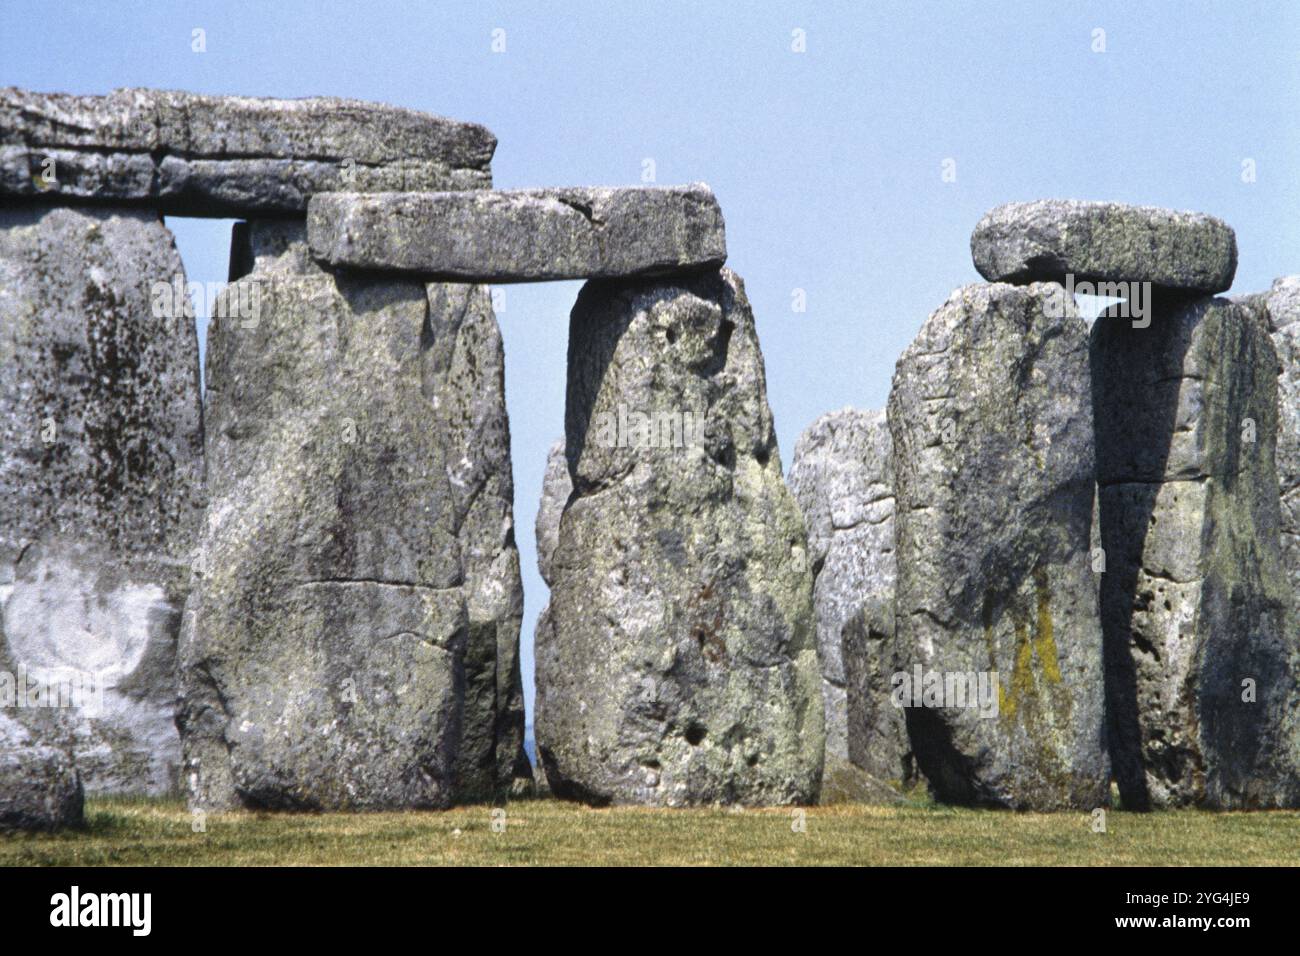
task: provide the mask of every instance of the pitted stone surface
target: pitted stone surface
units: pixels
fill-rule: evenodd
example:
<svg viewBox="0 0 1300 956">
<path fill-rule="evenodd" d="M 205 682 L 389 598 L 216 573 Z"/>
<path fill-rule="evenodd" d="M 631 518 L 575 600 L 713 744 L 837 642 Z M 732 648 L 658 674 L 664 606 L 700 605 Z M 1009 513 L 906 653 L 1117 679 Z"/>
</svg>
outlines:
<svg viewBox="0 0 1300 956">
<path fill-rule="evenodd" d="M 576 188 L 508 191 L 391 193 L 382 195 L 328 194 L 312 199 L 308 216 L 308 234 L 313 256 L 334 267 L 404 273 L 457 281 L 506 282 L 585 278 L 622 278 L 714 269 L 726 260 L 724 221 L 713 193 L 703 183 L 680 187 Z"/>
<path fill-rule="evenodd" d="M 1278 433 L 1277 358 L 1264 318 L 1254 309 L 1217 298 L 1159 305 L 1149 328 L 1135 328 L 1127 318 L 1102 316 L 1092 334 L 1102 540 L 1107 561 L 1101 601 L 1106 640 L 1109 733 L 1114 769 L 1125 808 L 1203 805 L 1226 808 L 1293 806 L 1300 800 L 1300 703 L 1296 699 L 1300 659 L 1294 628 L 1285 621 L 1289 597 L 1282 562 L 1279 492 L 1273 452 Z"/>
<path fill-rule="evenodd" d="M 538 628 L 536 733 L 547 780 L 556 795 L 593 802 L 675 806 L 700 803 L 785 804 L 816 800 L 823 762 L 823 721 L 805 534 L 796 503 L 783 482 L 752 313 L 738 277 L 726 270 L 706 276 L 642 283 L 593 282 L 584 287 L 571 316 L 565 446 L 575 487 L 561 518 L 551 569 L 551 606 Z"/>
</svg>

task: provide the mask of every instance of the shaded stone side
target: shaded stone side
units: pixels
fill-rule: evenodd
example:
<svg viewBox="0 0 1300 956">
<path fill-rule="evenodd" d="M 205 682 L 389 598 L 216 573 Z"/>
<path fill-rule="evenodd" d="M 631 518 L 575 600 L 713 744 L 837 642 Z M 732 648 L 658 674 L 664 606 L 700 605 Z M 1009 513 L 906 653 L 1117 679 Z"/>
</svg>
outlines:
<svg viewBox="0 0 1300 956">
<path fill-rule="evenodd" d="M 1104 747 L 1101 630 L 1098 615 L 1098 583 L 1089 561 L 1094 494 L 1094 461 L 1087 328 L 1068 301 L 1063 315 L 1052 318 L 1050 303 L 1062 304 L 1061 287 L 1045 283 L 1021 287 L 998 284 L 964 286 L 931 315 L 898 362 L 887 411 L 894 453 L 897 565 L 896 620 L 899 668 L 913 680 L 905 718 L 917 762 L 939 800 L 1039 810 L 1097 807 L 1106 803 L 1109 771 Z"/>
<path fill-rule="evenodd" d="M 514 773 L 526 774 L 517 644 L 521 599 L 511 508 L 508 433 L 502 396 L 500 339 L 484 288 L 334 278 L 306 258 L 303 225 L 252 223 L 243 230 L 249 248 L 234 258 L 253 267 L 227 294 L 257 288 L 258 320 L 212 324 L 207 361 L 211 508 L 181 642 L 182 727 L 191 804 L 206 808 L 367 809 L 433 807 L 499 790 Z"/>
<path fill-rule="evenodd" d="M 156 215 L 115 209 L 26 209 L 0 210 L 0 584 L 0 671 L 10 679 L 0 678 L 0 701 L 39 743 L 72 753 L 88 791 L 162 794 L 176 789 L 181 749 L 174 724 L 176 639 L 188 583 L 190 554 L 202 514 L 203 436 L 195 327 L 184 293 L 185 274 L 172 237 Z M 24 684 L 56 689 L 46 700 L 73 706 L 33 706 L 21 691 Z"/>
<path fill-rule="evenodd" d="M 648 283 L 587 283 L 571 312 L 565 446 L 574 490 L 564 510 L 551 567 L 551 604 L 537 637 L 538 700 L 535 726 L 547 780 L 557 796 L 594 802 L 678 805 L 707 803 L 782 804 L 815 801 L 822 768 L 824 736 L 805 534 L 796 503 L 783 482 L 753 319 L 740 279 L 727 270 L 710 276 Z"/>
<path fill-rule="evenodd" d="M 1133 809 L 1194 804 L 1222 807 L 1293 806 L 1297 791 L 1296 683 L 1300 641 L 1285 620 L 1288 595 L 1282 568 L 1279 493 L 1274 461 L 1277 430 L 1277 356 L 1261 315 L 1222 299 L 1160 302 L 1149 329 L 1115 316 L 1098 319 L 1092 338 L 1102 536 L 1107 565 L 1102 595 L 1107 657 L 1106 681 L 1112 757 L 1123 804 Z"/>
<path fill-rule="evenodd" d="M 843 623 L 841 635 L 846 687 L 847 757 L 850 763 L 865 771 L 878 781 L 905 787 L 913 785 L 919 776 L 906 728 L 905 710 L 896 703 L 894 676 L 899 670 L 894 613 L 894 594 L 874 596 Z"/>
</svg>

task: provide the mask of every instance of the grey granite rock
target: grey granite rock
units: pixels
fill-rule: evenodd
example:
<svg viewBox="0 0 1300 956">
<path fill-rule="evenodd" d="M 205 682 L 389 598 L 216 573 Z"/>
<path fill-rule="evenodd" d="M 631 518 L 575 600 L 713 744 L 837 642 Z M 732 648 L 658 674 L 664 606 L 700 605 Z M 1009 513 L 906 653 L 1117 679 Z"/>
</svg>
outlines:
<svg viewBox="0 0 1300 956">
<path fill-rule="evenodd" d="M 1287 591 L 1281 556 L 1279 491 L 1273 456 L 1277 430 L 1277 356 L 1261 315 L 1221 298 L 1159 305 L 1150 328 L 1136 329 L 1127 319 L 1103 316 L 1094 327 L 1092 344 L 1102 536 L 1107 566 L 1101 593 L 1107 657 L 1106 675 L 1112 759 L 1125 808 L 1200 804 L 1217 807 L 1293 806 L 1300 799 L 1297 679 L 1300 674 L 1300 648 L 1286 619 Z"/>
<path fill-rule="evenodd" d="M 11 87 L 0 91 L 0 194 L 57 201 L 97 201 L 144 206 L 175 215 L 232 216 L 304 213 L 310 195 L 327 190 L 382 191 L 484 188 L 491 185 L 489 166 L 496 139 L 483 127 L 396 107 L 328 97 L 290 100 L 211 95 L 147 89 L 120 89 L 102 97 L 32 92 Z"/>
<path fill-rule="evenodd" d="M 718 203 L 706 184 L 677 187 L 577 188 L 474 192 L 416 192 L 370 195 L 339 193 L 322 195 L 310 202 L 307 234 L 316 259 L 335 267 L 405 273 L 456 281 L 502 282 L 586 278 L 622 278 L 714 269 L 726 260 L 724 221 Z"/>
<path fill-rule="evenodd" d="M 847 621 L 868 602 L 882 599 L 892 606 L 895 578 L 891 441 L 884 412 L 847 409 L 820 416 L 797 441 L 787 481 L 801 508 L 808 531 L 809 556 L 815 576 L 814 599 L 826 714 L 827 755 L 844 758 L 849 756 L 849 737 L 856 733 L 870 733 L 867 728 L 846 723 L 846 664 L 841 653 L 842 631 Z"/>
<path fill-rule="evenodd" d="M 192 805 L 215 809 L 240 805 L 279 808 L 366 809 L 446 806 L 451 800 L 483 798 L 531 775 L 522 747 L 523 717 L 517 641 L 522 602 L 513 528 L 508 426 L 504 408 L 501 341 L 484 288 L 336 278 L 317 269 L 305 254 L 303 224 L 252 222 L 243 232 L 244 252 L 234 258 L 253 267 L 227 294 L 257 289 L 258 321 L 213 323 L 207 353 L 210 514 L 181 640 L 182 729 Z"/>
<path fill-rule="evenodd" d="M 1278 393 L 1278 422 L 1276 464 L 1282 504 L 1282 546 L 1284 567 L 1289 581 L 1288 588 L 1293 597 L 1293 606 L 1300 621 L 1300 276 L 1287 276 L 1276 280 L 1269 291 L 1244 298 L 1246 304 L 1258 309 L 1268 325 L 1279 362 Z"/>
<path fill-rule="evenodd" d="M 842 651 L 845 673 L 845 696 L 848 761 L 880 781 L 909 786 L 917 782 L 918 770 L 907 733 L 904 709 L 895 702 L 893 677 L 906 663 L 900 664 L 894 615 L 894 594 L 892 586 L 888 592 L 875 594 L 843 623 L 841 630 Z"/>
<path fill-rule="evenodd" d="M 1231 287 L 1237 260 L 1235 233 L 1225 222 L 1204 214 L 1106 202 L 1067 200 L 1041 200 L 998 206 L 982 218 L 971 236 L 971 249 L 976 269 L 992 282 L 1064 281 L 1069 274 L 1077 281 L 1149 281 L 1155 286 L 1194 292 L 1219 292 Z"/>
<path fill-rule="evenodd" d="M 543 579 L 549 587 L 552 582 L 552 559 L 558 542 L 560 519 L 572 490 L 572 482 L 569 475 L 564 440 L 560 439 L 552 445 L 549 451 L 543 482 L 542 496 L 535 522 L 538 568 Z"/>
<path fill-rule="evenodd" d="M 887 412 L 893 440 L 896 505 L 898 692 L 917 763 L 941 800 L 1024 809 L 1094 808 L 1107 802 L 1109 770 L 1103 740 L 1102 646 L 1096 580 L 1089 561 L 1094 495 L 1094 460 L 1087 327 L 1068 302 L 1063 318 L 1050 318 L 1048 304 L 1060 286 L 993 284 L 962 287 L 931 315 L 897 364 Z"/>
<path fill-rule="evenodd" d="M 65 827 L 77 827 L 83 823 L 83 788 L 70 756 L 56 748 L 35 742 L 23 727 L 0 710 L 0 833 L 11 830 L 52 830 Z"/>
<path fill-rule="evenodd" d="M 175 725 L 175 645 L 188 581 L 190 554 L 202 515 L 203 439 L 195 326 L 183 292 L 186 278 L 171 235 L 154 214 L 110 209 L 25 209 L 0 210 L 0 582 L 0 673 L 56 692 L 47 699 L 62 706 L 17 707 L 14 716 L 40 742 L 74 754 L 89 792 L 164 793 L 176 789 L 181 751 Z"/>
<path fill-rule="evenodd" d="M 551 606 L 537 638 L 537 742 L 548 782 L 557 796 L 600 802 L 672 805 L 721 803 L 783 804 L 815 801 L 822 769 L 824 735 L 805 533 L 798 507 L 783 482 L 753 318 L 739 278 L 726 271 L 672 282 L 588 283 L 571 312 L 565 443 L 575 489 L 563 513 L 551 569 Z"/>
</svg>

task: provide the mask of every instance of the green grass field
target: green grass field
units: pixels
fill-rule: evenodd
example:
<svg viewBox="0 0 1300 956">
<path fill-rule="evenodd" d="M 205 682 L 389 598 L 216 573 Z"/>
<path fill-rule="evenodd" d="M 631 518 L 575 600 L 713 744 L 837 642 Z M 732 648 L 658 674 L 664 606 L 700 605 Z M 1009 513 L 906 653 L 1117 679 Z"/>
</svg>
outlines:
<svg viewBox="0 0 1300 956">
<path fill-rule="evenodd" d="M 921 802 L 890 807 L 844 804 L 806 809 L 804 832 L 796 832 L 791 810 L 703 810 L 592 809 L 553 800 L 523 800 L 506 806 L 503 830 L 488 806 L 463 807 L 447 811 L 370 814 L 276 814 L 244 812 L 208 817 L 205 832 L 193 833 L 191 817 L 180 801 L 89 799 L 86 830 L 48 835 L 0 835 L 0 865 L 729 865 L 1219 865 L 1300 865 L 1300 812 L 1223 813 L 1180 811 L 1145 814 L 1108 812 L 1106 833 L 1094 833 L 1089 816 L 1081 813 L 1036 814 L 946 808 Z"/>
</svg>

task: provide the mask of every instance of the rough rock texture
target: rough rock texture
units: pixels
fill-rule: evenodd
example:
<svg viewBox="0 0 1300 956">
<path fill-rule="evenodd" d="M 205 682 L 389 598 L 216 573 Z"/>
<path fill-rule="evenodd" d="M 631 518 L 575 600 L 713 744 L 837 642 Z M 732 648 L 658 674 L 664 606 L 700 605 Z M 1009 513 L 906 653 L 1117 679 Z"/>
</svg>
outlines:
<svg viewBox="0 0 1300 956">
<path fill-rule="evenodd" d="M 1278 395 L 1278 423 L 1276 465 L 1282 504 L 1282 546 L 1284 566 L 1288 579 L 1288 590 L 1293 596 L 1293 606 L 1300 622 L 1300 275 L 1277 278 L 1270 291 L 1242 298 L 1243 303 L 1257 309 L 1268 325 L 1279 362 Z"/>
<path fill-rule="evenodd" d="M 55 691 L 70 707 L 17 706 L 13 715 L 40 742 L 73 753 L 88 790 L 163 793 L 176 788 L 181 753 L 175 726 L 175 650 L 195 534 L 201 521 L 203 440 L 195 327 L 183 298 L 155 297 L 155 286 L 184 289 L 185 276 L 171 235 L 154 214 L 119 210 L 25 209 L 0 210 L 0 672 Z"/>
<path fill-rule="evenodd" d="M 1277 423 L 1276 354 L 1261 316 L 1221 298 L 1159 304 L 1150 328 L 1134 329 L 1127 319 L 1103 316 L 1094 327 L 1092 344 L 1102 536 L 1107 565 L 1102 594 L 1112 759 L 1124 806 L 1134 808 L 1200 803 L 1218 807 L 1291 806 L 1297 799 L 1297 652 L 1300 642 L 1284 618 L 1288 597 L 1281 560 L 1279 492 L 1273 457 Z M 1255 702 L 1243 700 L 1246 679 L 1255 681 Z"/>
<path fill-rule="evenodd" d="M 1107 802 L 1108 770 L 1103 737 L 1102 649 L 1095 576 L 1088 561 L 1095 489 L 1087 329 L 1069 304 L 1065 318 L 1047 319 L 1046 301 L 1062 291 L 1049 283 L 1020 287 L 997 284 L 964 286 L 932 314 L 898 362 L 887 411 L 894 453 L 898 577 L 896 607 L 900 671 L 952 675 L 998 676 L 997 694 L 983 698 L 997 713 L 960 703 L 955 694 L 906 708 L 908 731 L 920 768 L 940 800 L 1028 809 L 1094 808 Z"/>
<path fill-rule="evenodd" d="M 254 267 L 229 293 L 254 283 L 261 292 L 257 324 L 213 324 L 207 357 L 209 522 L 181 639 L 182 729 L 192 805 L 217 809 L 232 806 L 369 809 L 437 806 L 499 792 L 515 778 L 532 777 L 522 747 L 523 719 L 517 643 L 522 599 L 514 538 L 508 428 L 504 405 L 501 342 L 485 288 L 334 278 L 309 263 L 302 224 L 253 223 L 242 232 L 248 248 L 234 259 Z"/>
<path fill-rule="evenodd" d="M 815 801 L 822 768 L 824 735 L 806 542 L 801 516 L 783 481 L 753 318 L 739 278 L 727 270 L 707 276 L 646 283 L 588 283 L 572 310 L 565 443 L 575 492 L 563 514 L 553 561 L 550 615 L 537 641 L 538 696 L 536 721 L 539 755 L 555 794 L 587 801 L 668 805 L 709 803 L 776 804 Z M 652 415 L 683 420 L 688 412 L 700 429 L 662 427 L 627 435 L 621 424 Z"/>
<path fill-rule="evenodd" d="M 883 782 L 911 785 L 917 778 L 915 760 L 907 734 L 904 709 L 895 704 L 892 679 L 900 668 L 894 614 L 894 594 L 892 588 L 888 593 L 875 595 L 844 622 L 841 635 L 846 687 L 847 755 L 849 762 Z"/>
<path fill-rule="evenodd" d="M 313 256 L 335 267 L 400 272 L 450 280 L 503 282 L 585 278 L 623 278 L 715 269 L 726 260 L 724 221 L 718 203 L 707 185 L 695 184 L 679 187 L 578 188 L 483 192 L 416 192 L 381 195 L 329 194 L 317 197 L 309 205 L 308 234 Z"/>
<path fill-rule="evenodd" d="M 208 95 L 147 89 L 121 89 L 104 96 L 79 96 L 0 88 L 0 194 L 67 201 L 86 200 L 145 206 L 175 215 L 231 216 L 303 213 L 312 194 L 329 190 L 375 191 L 484 188 L 491 185 L 489 165 L 496 144 L 492 133 L 480 126 L 380 104 L 325 97 L 290 100 Z M 52 183 L 45 161 L 54 160 Z"/>
<path fill-rule="evenodd" d="M 878 599 L 892 604 L 895 578 L 891 441 L 884 412 L 845 409 L 822 416 L 803 433 L 796 445 L 787 481 L 802 510 L 808 534 L 808 555 L 815 576 L 814 603 L 826 715 L 827 755 L 846 758 L 849 753 L 848 737 L 867 728 L 846 726 L 846 675 L 841 646 L 843 625 L 866 603 Z"/>
<path fill-rule="evenodd" d="M 544 475 L 542 495 L 535 522 L 538 568 L 543 579 L 549 587 L 552 583 L 552 559 L 558 543 L 560 519 L 572 490 L 572 482 L 569 475 L 564 440 L 560 439 L 553 444 L 549 451 Z"/>
<path fill-rule="evenodd" d="M 83 788 L 73 762 L 67 754 L 53 747 L 35 743 L 22 726 L 0 711 L 0 833 L 9 830 L 44 830 L 80 826 L 83 821 Z"/>
<path fill-rule="evenodd" d="M 1001 205 L 984 215 L 971 236 L 971 251 L 977 271 L 991 282 L 1063 281 L 1069 273 L 1078 281 L 1147 281 L 1164 288 L 1212 293 L 1231 287 L 1237 260 L 1235 233 L 1225 222 L 1203 214 L 1115 203 L 1068 200 L 1044 200 Z"/>
</svg>

